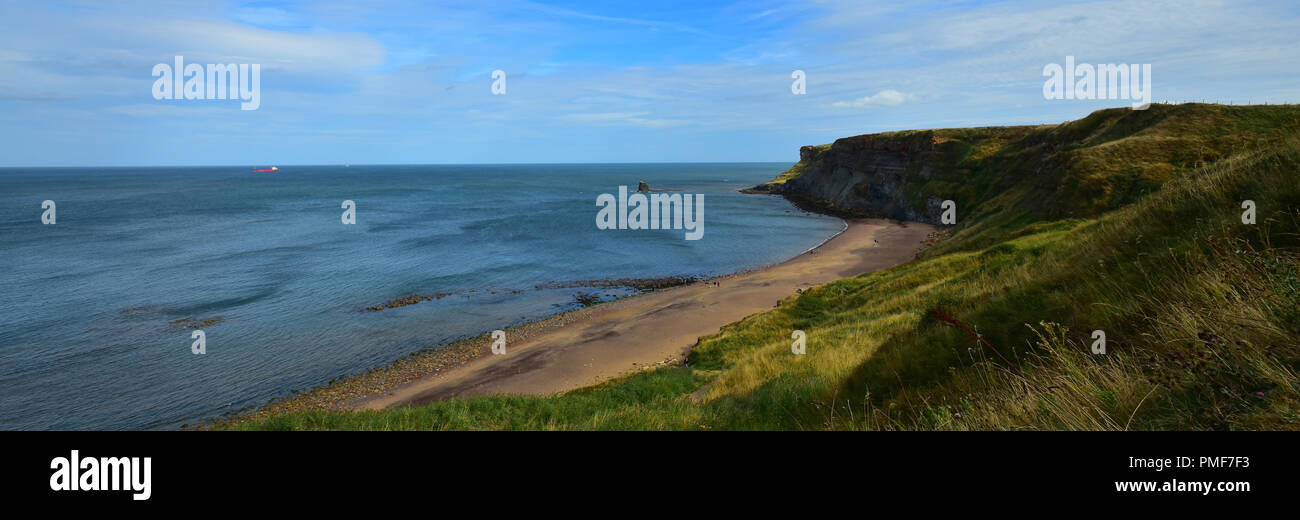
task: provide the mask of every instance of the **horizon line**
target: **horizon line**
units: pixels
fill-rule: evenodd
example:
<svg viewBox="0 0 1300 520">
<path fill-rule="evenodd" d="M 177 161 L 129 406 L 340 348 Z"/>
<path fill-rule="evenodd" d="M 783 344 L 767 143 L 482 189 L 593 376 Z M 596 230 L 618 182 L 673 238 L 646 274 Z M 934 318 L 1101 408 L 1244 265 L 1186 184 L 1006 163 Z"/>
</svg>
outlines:
<svg viewBox="0 0 1300 520">
<path fill-rule="evenodd" d="M 643 161 L 639 162 L 514 162 L 492 163 L 356 163 L 288 163 L 286 167 L 327 167 L 384 166 L 518 166 L 541 165 L 642 165 L 665 164 L 778 164 L 790 161 Z M 280 166 L 276 165 L 245 163 L 247 164 L 210 164 L 204 165 L 194 164 L 152 165 L 34 165 L 0 166 L 0 169 L 75 168 L 212 168 L 259 167 Z"/>
</svg>

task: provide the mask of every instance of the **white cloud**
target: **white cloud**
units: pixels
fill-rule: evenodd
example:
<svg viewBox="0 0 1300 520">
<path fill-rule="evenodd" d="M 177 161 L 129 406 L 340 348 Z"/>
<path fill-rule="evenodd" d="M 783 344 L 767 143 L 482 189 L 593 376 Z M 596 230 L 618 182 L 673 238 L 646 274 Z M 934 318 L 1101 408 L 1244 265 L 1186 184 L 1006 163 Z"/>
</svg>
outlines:
<svg viewBox="0 0 1300 520">
<path fill-rule="evenodd" d="M 630 118 L 626 120 L 634 125 L 652 128 L 665 128 L 674 127 L 692 124 L 692 121 L 686 120 L 662 119 Z"/>
<path fill-rule="evenodd" d="M 102 112 L 109 114 L 118 114 L 136 117 L 156 117 L 182 120 L 186 118 L 227 116 L 240 113 L 238 101 L 206 101 L 201 104 L 197 103 L 143 104 L 122 105 L 104 108 Z M 224 103 L 226 106 L 221 106 L 216 103 Z"/>
<path fill-rule="evenodd" d="M 860 98 L 850 101 L 842 101 L 833 103 L 832 106 L 838 108 L 858 108 L 872 106 L 892 106 L 899 105 L 905 102 L 908 96 L 896 90 L 887 89 L 881 91 L 874 95 Z"/>
<path fill-rule="evenodd" d="M 151 25 L 146 37 L 160 49 L 175 49 L 167 52 L 190 53 L 197 60 L 229 61 L 240 60 L 262 64 L 264 69 L 278 69 L 307 72 L 336 71 L 352 71 L 378 66 L 384 61 L 385 47 L 366 35 L 318 31 L 301 33 L 263 29 L 233 23 L 178 20 L 165 20 Z"/>
<path fill-rule="evenodd" d="M 577 121 L 613 121 L 624 120 L 649 114 L 649 112 L 607 112 L 605 113 L 591 113 L 571 114 L 566 118 Z"/>
</svg>

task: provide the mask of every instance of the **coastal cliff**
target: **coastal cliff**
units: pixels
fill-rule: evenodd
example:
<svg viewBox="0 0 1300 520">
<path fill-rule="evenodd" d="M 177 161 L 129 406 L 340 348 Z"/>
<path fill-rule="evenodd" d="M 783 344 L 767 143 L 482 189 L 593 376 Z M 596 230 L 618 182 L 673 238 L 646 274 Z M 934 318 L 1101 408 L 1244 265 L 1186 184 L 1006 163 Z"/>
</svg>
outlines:
<svg viewBox="0 0 1300 520">
<path fill-rule="evenodd" d="M 1141 112 L 1124 108 L 1098 110 L 1079 120 L 1047 125 L 918 130 L 861 135 L 836 139 L 833 143 L 800 148 L 799 162 L 772 181 L 741 191 L 782 195 L 804 209 L 848 217 L 878 217 L 938 224 L 944 199 L 956 202 L 958 228 L 982 223 L 1000 226 L 1075 218 L 1092 218 L 1134 202 L 1161 189 L 1164 184 L 1199 167 L 1242 151 L 1268 146 L 1300 127 L 1293 108 L 1256 106 L 1246 107 L 1195 104 L 1173 105 L 1156 104 Z"/>
<path fill-rule="evenodd" d="M 845 216 L 881 217 L 938 224 L 943 198 L 934 194 L 924 195 L 908 186 L 920 186 L 935 179 L 940 151 L 937 138 L 932 130 L 906 133 L 861 135 L 839 139 L 828 145 L 800 147 L 800 163 L 777 179 L 744 191 L 748 193 L 767 193 L 783 195 L 806 209 Z"/>
</svg>

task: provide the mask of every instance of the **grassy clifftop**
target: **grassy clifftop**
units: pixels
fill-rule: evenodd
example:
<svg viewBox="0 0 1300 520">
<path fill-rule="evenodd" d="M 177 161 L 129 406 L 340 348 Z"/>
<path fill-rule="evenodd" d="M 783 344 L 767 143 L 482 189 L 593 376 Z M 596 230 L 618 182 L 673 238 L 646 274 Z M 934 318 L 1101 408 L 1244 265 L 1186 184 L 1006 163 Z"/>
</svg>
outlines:
<svg viewBox="0 0 1300 520">
<path fill-rule="evenodd" d="M 1158 190 L 1166 182 L 1241 151 L 1268 147 L 1300 131 L 1300 106 L 1234 106 L 1195 104 L 1170 105 L 1156 104 L 1143 112 L 1124 108 L 1100 110 L 1080 120 L 1055 125 L 919 130 L 844 137 L 830 144 L 801 149 L 800 162 L 773 181 L 755 189 L 782 194 L 798 202 L 834 212 L 937 222 L 942 200 L 957 202 L 959 228 L 973 227 L 989 235 L 985 240 L 964 242 L 969 245 L 985 246 L 1006 237 L 997 233 L 1037 221 L 1070 218 L 1092 218 L 1134 202 Z"/>
<path fill-rule="evenodd" d="M 1155 106 L 1147 113 L 1107 109 L 1066 125 L 925 131 L 924 138 L 947 165 L 970 168 L 936 169 L 928 182 L 945 182 L 967 212 L 952 236 L 908 264 L 827 284 L 786 299 L 775 309 L 745 318 L 698 342 L 687 366 L 660 368 L 555 397 L 479 397 L 380 412 L 309 411 L 272 417 L 236 427 L 278 429 L 499 429 L 1297 429 L 1300 425 L 1300 135 L 1296 130 L 1300 107 Z M 790 354 L 790 332 L 807 331 L 807 355 Z M 1254 225 L 1241 222 L 1244 200 L 1253 200 L 1257 213 Z M 1107 353 L 1092 354 L 1093 331 L 1104 332 Z M 827 161 L 835 145 L 807 153 Z M 788 175 L 786 184 L 816 170 Z"/>
</svg>

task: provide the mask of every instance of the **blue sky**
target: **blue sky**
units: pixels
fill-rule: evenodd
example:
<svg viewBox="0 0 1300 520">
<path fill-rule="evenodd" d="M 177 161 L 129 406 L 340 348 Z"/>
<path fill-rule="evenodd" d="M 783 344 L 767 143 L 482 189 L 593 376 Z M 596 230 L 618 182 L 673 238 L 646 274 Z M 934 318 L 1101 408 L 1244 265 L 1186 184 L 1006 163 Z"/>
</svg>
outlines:
<svg viewBox="0 0 1300 520">
<path fill-rule="evenodd" d="M 1053 123 L 1079 118 L 1098 108 L 1128 105 L 1124 100 L 1047 100 L 1042 96 L 1043 67 L 1072 55 L 1081 63 L 1152 64 L 1153 100 L 1300 103 L 1300 9 L 1295 2 L 1134 1 L 1072 2 L 663 1 L 469 2 L 10 2 L 0 2 L 0 166 L 19 166 L 728 161 L 795 161 L 798 147 L 862 133 L 917 128 Z M 262 67 L 260 109 L 246 112 L 228 100 L 153 100 L 151 69 L 178 55 L 190 63 L 259 63 Z M 792 95 L 790 74 L 797 69 L 807 73 L 807 94 Z M 491 95 L 492 70 L 507 72 L 507 94 Z"/>
</svg>

